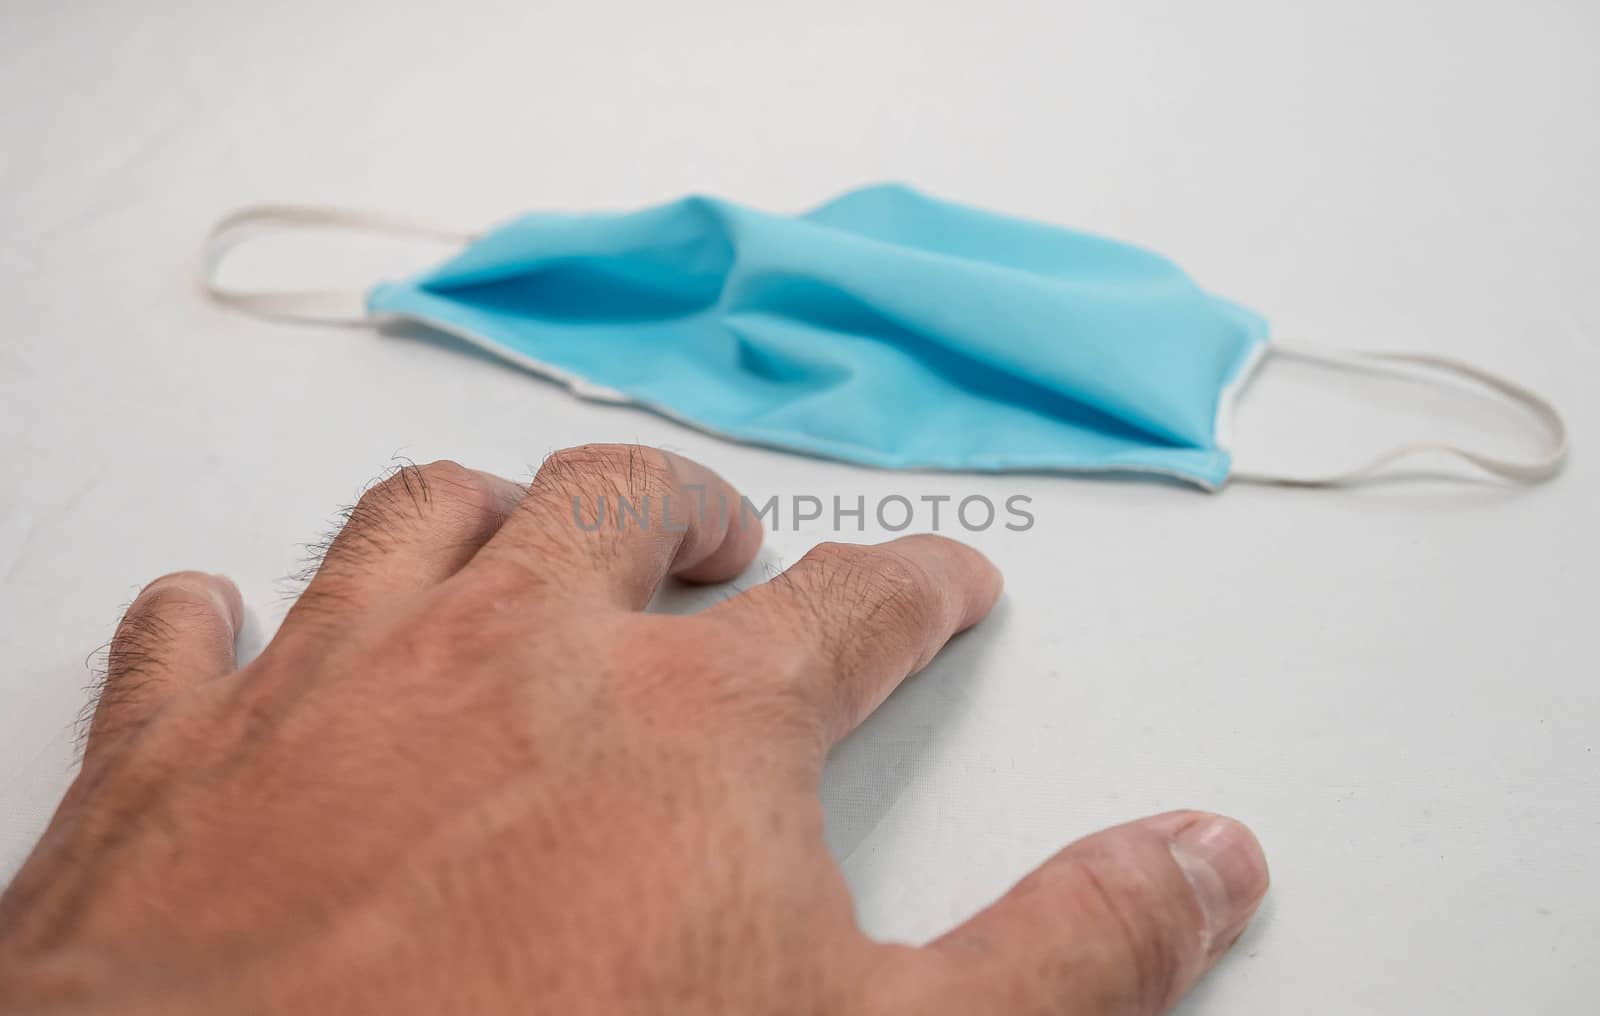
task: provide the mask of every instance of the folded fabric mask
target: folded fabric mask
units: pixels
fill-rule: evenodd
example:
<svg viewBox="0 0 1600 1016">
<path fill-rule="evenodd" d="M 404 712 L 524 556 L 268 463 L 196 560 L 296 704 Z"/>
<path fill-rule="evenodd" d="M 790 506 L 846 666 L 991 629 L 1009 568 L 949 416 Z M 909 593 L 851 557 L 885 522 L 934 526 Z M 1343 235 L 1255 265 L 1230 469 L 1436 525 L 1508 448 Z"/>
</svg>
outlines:
<svg viewBox="0 0 1600 1016">
<path fill-rule="evenodd" d="M 631 213 L 527 214 L 481 234 L 456 233 L 381 215 L 289 206 L 249 208 L 218 223 L 208 245 L 205 287 L 216 299 L 263 315 L 320 319 L 410 319 L 467 340 L 522 366 L 563 382 L 581 396 L 640 405 L 726 438 L 880 467 L 952 470 L 1131 471 L 1170 475 L 1215 490 L 1231 479 L 1226 427 L 1236 393 L 1266 351 L 1367 368 L 1418 367 L 1460 373 L 1526 404 L 1544 419 L 1553 436 L 1549 453 L 1531 462 L 1510 462 L 1447 445 L 1401 447 L 1355 470 L 1320 476 L 1231 475 L 1232 479 L 1322 486 L 1352 482 L 1418 451 L 1447 451 L 1501 477 L 1530 482 L 1554 474 L 1565 455 L 1565 430 L 1554 409 L 1526 389 L 1455 361 L 1415 354 L 1323 354 L 1270 341 L 1263 317 L 1203 290 L 1167 258 L 1114 240 L 936 200 L 902 186 L 858 189 L 803 215 L 779 215 L 699 196 Z M 357 227 L 464 243 L 460 252 L 429 272 L 364 291 L 240 291 L 215 281 L 221 258 L 253 226 Z"/>
</svg>

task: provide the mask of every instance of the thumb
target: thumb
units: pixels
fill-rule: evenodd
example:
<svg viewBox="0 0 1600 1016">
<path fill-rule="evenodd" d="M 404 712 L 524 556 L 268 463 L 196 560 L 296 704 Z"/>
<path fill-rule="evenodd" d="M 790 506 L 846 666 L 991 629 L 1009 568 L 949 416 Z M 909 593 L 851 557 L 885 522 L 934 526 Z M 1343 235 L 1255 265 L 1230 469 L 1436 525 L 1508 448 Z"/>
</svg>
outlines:
<svg viewBox="0 0 1600 1016">
<path fill-rule="evenodd" d="M 1074 843 L 1041 866 L 994 904 L 927 948 L 942 959 L 948 980 L 940 986 L 952 1012 L 1001 1012 L 1042 1016 L 1144 1016 L 1163 1012 L 1184 995 L 1243 931 L 1266 891 L 1269 876 L 1261 849 L 1252 834 L 1237 821 L 1200 812 L 1173 812 L 1115 827 Z"/>
</svg>

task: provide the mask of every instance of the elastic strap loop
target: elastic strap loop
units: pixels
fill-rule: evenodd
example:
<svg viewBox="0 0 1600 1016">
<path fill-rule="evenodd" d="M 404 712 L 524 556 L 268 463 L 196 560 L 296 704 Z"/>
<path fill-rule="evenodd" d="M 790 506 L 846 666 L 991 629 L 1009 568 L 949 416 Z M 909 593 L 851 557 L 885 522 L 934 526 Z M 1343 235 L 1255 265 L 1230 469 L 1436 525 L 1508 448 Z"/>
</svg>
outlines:
<svg viewBox="0 0 1600 1016">
<path fill-rule="evenodd" d="M 1461 377 L 1479 384 L 1527 408 L 1544 424 L 1548 434 L 1547 448 L 1539 457 L 1524 461 L 1509 460 L 1451 444 L 1432 442 L 1414 443 L 1391 449 L 1352 469 L 1327 474 L 1295 475 L 1243 471 L 1230 475 L 1234 482 L 1320 488 L 1352 486 L 1375 478 L 1397 462 L 1423 453 L 1452 455 L 1492 475 L 1520 483 L 1536 483 L 1559 473 L 1568 453 L 1568 432 L 1561 414 L 1549 401 L 1528 389 L 1501 376 L 1452 358 L 1433 354 L 1388 352 L 1351 352 L 1275 342 L 1269 347 L 1271 354 L 1344 369 L 1354 369 L 1401 376 L 1413 376 L 1406 367 L 1419 367 Z"/>
<path fill-rule="evenodd" d="M 455 244 L 471 243 L 478 235 L 401 216 L 347 208 L 292 205 L 255 205 L 234 212 L 220 219 L 209 232 L 204 243 L 200 286 L 212 300 L 260 316 L 279 319 L 333 323 L 363 323 L 371 320 L 366 310 L 366 291 L 358 289 L 240 289 L 220 284 L 216 277 L 227 254 L 259 229 L 338 229 Z"/>
</svg>

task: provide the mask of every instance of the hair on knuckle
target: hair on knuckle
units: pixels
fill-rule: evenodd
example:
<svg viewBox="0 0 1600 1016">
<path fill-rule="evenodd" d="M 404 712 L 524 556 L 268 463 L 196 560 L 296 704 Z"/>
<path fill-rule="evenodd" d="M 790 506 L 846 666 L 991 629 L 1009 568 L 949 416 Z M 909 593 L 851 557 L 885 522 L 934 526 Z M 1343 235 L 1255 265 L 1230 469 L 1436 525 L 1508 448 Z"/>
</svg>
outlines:
<svg viewBox="0 0 1600 1016">
<path fill-rule="evenodd" d="M 334 584 L 318 583 L 315 596 L 304 595 L 320 575 L 360 574 L 393 548 L 406 528 L 437 513 L 453 514 L 475 523 L 482 530 L 496 529 L 513 507 L 500 499 L 481 475 L 452 460 L 437 460 L 421 466 L 398 455 L 393 465 L 361 487 L 356 500 L 335 513 L 332 523 L 319 538 L 303 545 L 300 561 L 293 572 L 276 582 L 281 603 L 292 604 L 299 617 L 319 615 L 342 616 L 349 598 Z"/>
<path fill-rule="evenodd" d="M 821 653 L 844 671 L 852 670 L 860 629 L 854 620 L 873 610 L 877 597 L 876 579 L 864 548 L 848 544 L 828 542 L 813 547 L 797 566 L 785 573 L 787 584 L 801 624 L 805 627 Z"/>
<path fill-rule="evenodd" d="M 369 483 L 358 499 L 358 503 L 381 504 L 394 511 L 407 506 L 416 514 L 421 514 L 432 497 L 431 479 L 439 474 L 432 463 L 427 466 L 420 466 L 408 459 L 396 455 L 393 465 Z"/>
<path fill-rule="evenodd" d="M 107 681 L 115 681 L 140 673 L 160 664 L 178 638 L 178 629 L 159 609 L 160 601 L 152 597 L 146 599 L 143 605 L 125 615 L 108 644 L 107 657 Z"/>
<path fill-rule="evenodd" d="M 475 472 L 453 460 L 446 459 L 433 461 L 419 467 L 411 467 L 415 475 L 425 487 L 428 500 L 440 495 L 462 490 L 470 491 L 482 488 L 481 477 Z"/>
<path fill-rule="evenodd" d="M 359 500 L 340 512 L 340 521 L 336 523 L 336 530 L 328 540 L 316 570 L 340 560 L 347 565 L 359 566 L 392 548 L 394 531 L 405 521 L 405 515 L 397 506 L 391 493 L 375 493 L 370 491 Z"/>
<path fill-rule="evenodd" d="M 550 455 L 540 470 L 540 478 L 566 493 L 595 497 L 628 497 L 636 502 L 647 496 L 661 496 L 673 490 L 671 465 L 659 450 L 638 444 L 589 444 L 560 450 Z"/>
<path fill-rule="evenodd" d="M 634 515 L 646 525 L 665 513 L 665 500 L 675 489 L 670 463 L 659 450 L 636 444 L 591 444 L 558 450 L 547 457 L 538 471 L 523 510 L 543 512 L 553 507 L 563 514 L 570 511 L 587 533 L 614 534 L 624 531 L 624 517 Z M 627 541 L 609 538 L 588 538 L 565 528 L 546 528 L 546 539 L 553 553 L 579 552 L 591 563 L 602 568 L 627 549 Z"/>
<path fill-rule="evenodd" d="M 340 510 L 330 533 L 307 547 L 307 558 L 299 576 L 301 588 L 319 573 L 331 566 L 357 569 L 392 547 L 395 533 L 401 526 L 426 514 L 433 499 L 434 480 L 440 478 L 439 462 L 423 467 L 404 459 L 368 483 L 353 504 Z"/>
<path fill-rule="evenodd" d="M 163 614 L 150 608 L 159 591 L 150 591 L 129 605 L 111 638 L 91 653 L 86 663 L 90 675 L 83 702 L 74 721 L 74 744 L 77 757 L 81 760 L 91 731 L 97 723 L 100 735 L 115 734 L 104 719 L 119 712 L 118 707 L 142 698 L 178 637 L 178 630 Z"/>
<path fill-rule="evenodd" d="M 451 461 L 440 461 L 421 468 L 427 476 L 430 490 L 429 511 L 443 516 L 472 530 L 474 543 L 484 540 L 499 527 L 516 505 L 485 476 Z"/>
<path fill-rule="evenodd" d="M 384 510 L 370 503 L 358 502 L 338 510 L 332 524 L 318 539 L 303 545 L 301 559 L 294 572 L 277 582 L 280 601 L 292 605 L 297 614 L 304 616 L 319 614 L 339 615 L 347 599 L 334 584 L 317 583 L 315 596 L 306 596 L 318 576 L 357 573 L 386 551 L 390 544 L 387 537 Z"/>
</svg>

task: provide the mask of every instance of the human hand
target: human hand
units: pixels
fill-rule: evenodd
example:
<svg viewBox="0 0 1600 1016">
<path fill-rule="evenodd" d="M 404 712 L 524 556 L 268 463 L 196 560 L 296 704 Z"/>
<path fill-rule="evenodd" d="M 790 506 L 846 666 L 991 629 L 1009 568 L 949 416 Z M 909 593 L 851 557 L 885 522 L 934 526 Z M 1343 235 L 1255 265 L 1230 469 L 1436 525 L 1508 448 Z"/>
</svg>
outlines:
<svg viewBox="0 0 1600 1016">
<path fill-rule="evenodd" d="M 690 617 L 641 613 L 665 575 L 712 583 L 737 576 L 757 553 L 761 527 L 685 505 L 740 501 L 721 478 L 677 456 L 630 446 L 588 446 L 553 455 L 528 488 L 447 462 L 403 470 L 364 495 L 270 645 L 243 669 L 234 662 L 241 598 L 228 580 L 191 571 L 158 578 L 132 603 L 113 640 L 106 683 L 88 734 L 82 770 L 29 860 L 0 900 L 0 1009 L 24 1011 L 725 1013 L 1138 1014 L 1162 1012 L 1191 987 L 1242 930 L 1266 889 L 1265 860 L 1244 826 L 1199 812 L 1170 813 L 1117 827 L 1071 845 L 966 924 L 922 948 L 872 942 L 856 926 L 845 881 L 824 846 L 818 784 L 827 749 L 997 599 L 1001 578 L 978 552 L 936 536 L 912 536 L 874 547 L 822 544 L 781 576 Z M 621 496 L 674 504 L 673 524 L 578 526 L 573 506 Z"/>
</svg>

